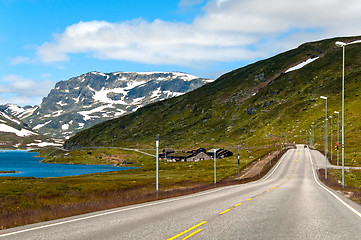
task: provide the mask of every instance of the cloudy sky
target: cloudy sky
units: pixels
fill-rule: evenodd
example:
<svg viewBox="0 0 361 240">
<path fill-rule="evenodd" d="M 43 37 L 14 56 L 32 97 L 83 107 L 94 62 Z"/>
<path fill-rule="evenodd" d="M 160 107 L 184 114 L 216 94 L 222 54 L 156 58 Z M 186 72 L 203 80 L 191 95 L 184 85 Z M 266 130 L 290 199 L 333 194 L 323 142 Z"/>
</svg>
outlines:
<svg viewBox="0 0 361 240">
<path fill-rule="evenodd" d="M 226 72 L 296 47 L 305 42 L 340 36 L 350 36 L 361 35 L 361 1 L 357 0 L 171 0 L 11 0 L 0 0 L 0 104 L 13 103 L 21 105 L 40 104 L 42 97 L 47 95 L 56 82 L 91 71 L 109 72 L 124 71 L 181 71 L 202 77 L 215 78 Z"/>
</svg>

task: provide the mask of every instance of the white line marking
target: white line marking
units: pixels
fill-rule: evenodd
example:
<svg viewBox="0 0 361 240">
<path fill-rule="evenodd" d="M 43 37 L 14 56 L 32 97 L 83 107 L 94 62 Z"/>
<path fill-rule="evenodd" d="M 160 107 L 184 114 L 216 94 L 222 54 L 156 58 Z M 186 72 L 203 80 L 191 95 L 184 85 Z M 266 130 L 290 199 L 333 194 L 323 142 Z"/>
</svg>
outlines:
<svg viewBox="0 0 361 240">
<path fill-rule="evenodd" d="M 286 155 L 289 151 L 287 151 L 282 157 L 279 161 L 274 169 L 268 176 L 263 179 L 266 180 L 275 172 L 275 171 L 281 163 L 285 157 Z"/>
<path fill-rule="evenodd" d="M 237 187 L 239 187 L 239 185 L 230 185 L 232 186 L 228 186 L 219 188 L 196 194 L 189 195 L 175 198 L 171 199 L 167 199 L 154 202 L 147 204 L 124 208 L 107 212 L 97 214 L 89 216 L 79 218 L 46 225 L 17 231 L 0 235 L 0 238 L 8 236 L 26 232 L 37 230 L 50 227 L 61 225 L 65 224 L 84 220 L 98 217 L 121 212 L 140 208 L 147 207 L 164 203 L 168 203 L 171 202 L 185 199 L 189 198 L 196 197 L 212 193 L 230 188 Z"/>
<path fill-rule="evenodd" d="M 346 207 L 352 211 L 354 213 L 361 218 L 361 213 L 359 212 L 355 209 L 349 205 L 341 199 L 338 196 L 328 189 L 321 184 L 316 177 L 316 172 L 313 166 L 313 161 L 310 152 L 309 148 L 308 147 L 308 151 L 310 159 L 313 172 L 313 176 L 317 184 L 322 187 L 322 188 L 328 192 L 340 202 Z"/>
<path fill-rule="evenodd" d="M 60 222 L 50 224 L 42 226 L 26 229 L 8 233 L 0 235 L 0 238 L 8 236 L 26 232 L 37 230 L 50 227 L 61 225 L 65 224 L 84 220 L 98 217 L 121 212 L 140 208 L 147 207 L 164 203 L 168 203 L 171 202 L 185 199 L 189 198 L 196 197 L 212 193 L 230 188 L 237 187 L 239 187 L 239 185 L 231 185 L 233 186 L 228 186 L 219 188 L 212 190 L 195 194 L 179 197 L 176 198 L 163 200 L 151 203 L 138 206 L 124 208 L 107 212 L 79 218 Z M 275 171 L 289 151 L 287 151 L 282 157 L 274 169 L 264 180 L 268 179 Z"/>
</svg>

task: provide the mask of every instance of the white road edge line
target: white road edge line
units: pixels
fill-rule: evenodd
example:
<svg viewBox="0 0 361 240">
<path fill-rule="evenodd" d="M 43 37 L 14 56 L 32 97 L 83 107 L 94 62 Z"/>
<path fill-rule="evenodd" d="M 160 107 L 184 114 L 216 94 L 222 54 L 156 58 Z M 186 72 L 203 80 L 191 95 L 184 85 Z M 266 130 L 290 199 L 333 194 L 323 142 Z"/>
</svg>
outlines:
<svg viewBox="0 0 361 240">
<path fill-rule="evenodd" d="M 334 197 L 346 207 L 354 213 L 361 218 L 361 213 L 359 212 L 355 209 L 345 202 L 335 194 L 331 191 L 322 185 L 318 180 L 316 176 L 316 172 L 314 168 L 313 163 L 312 157 L 310 151 L 309 147 L 308 150 L 308 151 L 311 163 L 313 174 L 313 176 L 317 184 L 332 195 Z"/>
<path fill-rule="evenodd" d="M 275 171 L 281 163 L 285 157 L 286 155 L 289 151 L 287 151 L 282 157 L 279 162 L 278 162 L 276 166 L 273 170 L 268 176 L 263 179 L 263 180 L 267 180 Z"/>
<path fill-rule="evenodd" d="M 171 199 L 167 199 L 154 202 L 147 204 L 140 205 L 132 207 L 128 207 L 121 209 L 106 212 L 93 215 L 79 218 L 60 222 L 55 223 L 42 226 L 36 227 L 31 228 L 17 231 L 3 234 L 0 235 L 0 238 L 8 236 L 26 232 L 37 230 L 41 229 L 60 225 L 75 222 L 107 215 L 125 211 L 132 210 L 140 208 L 147 207 L 160 204 L 165 203 L 176 201 L 189 198 L 196 197 L 223 190 L 229 188 L 236 187 L 239 185 L 231 185 L 233 186 L 229 186 L 211 190 L 194 195 L 189 195 L 181 197 L 179 197 Z"/>
<path fill-rule="evenodd" d="M 112 214 L 125 211 L 132 210 L 144 207 L 147 207 L 160 204 L 165 203 L 176 201 L 189 198 L 196 197 L 223 190 L 229 188 L 236 187 L 239 185 L 234 185 L 230 186 L 224 187 L 193 195 L 189 195 L 172 199 L 168 199 L 155 202 L 143 205 L 125 208 L 98 214 L 93 215 L 79 218 L 60 222 L 55 223 L 37 227 L 21 230 L 0 235 L 0 238 L 8 236 L 26 232 L 37 230 L 41 229 L 60 225 L 84 220 L 94 218 L 101 216 Z M 289 151 L 287 151 L 282 157 L 274 169 L 264 180 L 268 179 L 275 171 Z"/>
</svg>

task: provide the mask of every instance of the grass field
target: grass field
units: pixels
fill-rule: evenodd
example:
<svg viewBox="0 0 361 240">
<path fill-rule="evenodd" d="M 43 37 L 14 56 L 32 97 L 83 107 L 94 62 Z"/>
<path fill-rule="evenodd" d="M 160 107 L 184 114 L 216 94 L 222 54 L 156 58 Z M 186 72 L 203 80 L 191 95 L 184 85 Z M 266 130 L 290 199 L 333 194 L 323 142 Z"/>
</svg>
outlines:
<svg viewBox="0 0 361 240">
<path fill-rule="evenodd" d="M 54 149 L 49 149 L 42 152 L 39 156 L 48 156 L 43 162 L 82 164 L 118 164 L 124 160 L 132 162 L 132 166 L 141 168 L 122 171 L 91 174 L 76 176 L 53 178 L 34 178 L 0 177 L 0 228 L 6 228 L 79 214 L 142 202 L 196 192 L 214 187 L 214 164 L 213 160 L 194 162 L 177 162 L 173 163 L 159 162 L 159 196 L 155 195 L 155 158 L 133 151 L 128 151 L 116 149 L 89 149 L 66 152 Z M 217 186 L 234 183 L 238 172 L 237 149 L 231 149 L 236 154 L 231 157 L 217 160 Z M 274 147 L 247 150 L 240 150 L 240 165 L 241 169 L 254 160 L 275 149 Z"/>
<path fill-rule="evenodd" d="M 324 177 L 324 170 L 320 170 L 319 173 L 319 178 L 328 186 L 342 193 L 346 196 L 352 200 L 361 204 L 361 170 L 355 170 L 345 171 L 345 187 L 343 188 L 341 184 L 341 177 L 342 173 L 341 170 L 335 169 L 330 169 L 327 171 L 328 175 L 327 181 Z"/>
</svg>

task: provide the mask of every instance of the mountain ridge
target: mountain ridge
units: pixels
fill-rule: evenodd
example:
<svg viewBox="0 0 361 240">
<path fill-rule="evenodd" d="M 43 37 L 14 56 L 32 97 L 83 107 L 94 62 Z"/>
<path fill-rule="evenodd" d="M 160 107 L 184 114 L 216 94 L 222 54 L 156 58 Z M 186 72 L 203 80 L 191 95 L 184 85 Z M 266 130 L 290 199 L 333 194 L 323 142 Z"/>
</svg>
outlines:
<svg viewBox="0 0 361 240">
<path fill-rule="evenodd" d="M 97 123 L 136 111 L 139 108 L 155 101 L 159 101 L 184 94 L 212 81 L 213 80 L 197 77 L 189 74 L 177 72 L 122 72 L 104 73 L 92 71 L 67 80 L 58 82 L 39 106 L 21 108 L 10 104 L 2 106 L 4 111 L 17 117 L 23 121 L 36 131 L 49 137 L 66 138 L 81 130 L 92 126 Z"/>
<path fill-rule="evenodd" d="M 357 37 L 327 39 L 303 44 L 296 48 L 232 71 L 221 76 L 213 82 L 184 95 L 146 106 L 129 115 L 101 123 L 77 134 L 66 142 L 64 146 L 69 149 L 86 146 L 106 146 L 110 144 L 112 135 L 116 134 L 118 138 L 114 140 L 114 146 L 126 146 L 143 145 L 149 147 L 153 145 L 155 135 L 159 133 L 164 145 L 178 147 L 211 146 L 215 144 L 229 145 L 267 144 L 278 141 L 298 142 L 306 138 L 304 128 L 310 129 L 312 124 L 316 130 L 315 143 L 320 146 L 322 138 L 316 136 L 322 134 L 322 119 L 324 119 L 324 103 L 318 99 L 320 95 L 329 95 L 329 109 L 340 110 L 340 101 L 342 54 L 341 49 L 335 46 L 335 41 L 342 41 L 349 42 L 361 39 L 358 35 Z M 361 53 L 360 44 L 352 44 L 347 47 L 348 54 L 346 59 L 348 84 L 347 92 L 350 106 L 354 105 L 361 88 L 358 83 Z M 357 126 L 361 125 L 354 116 L 346 112 L 353 126 L 352 131 L 347 133 L 350 139 L 354 139 L 359 131 Z M 360 113 L 360 108 L 355 108 L 353 112 Z M 297 66 L 293 71 L 287 71 Z"/>
</svg>

